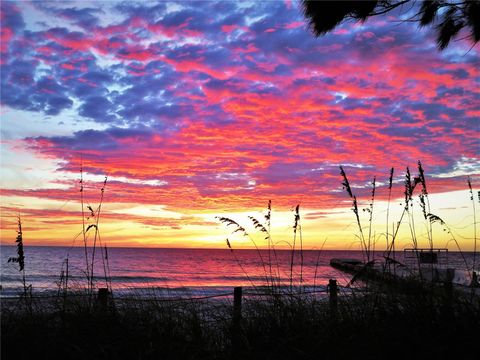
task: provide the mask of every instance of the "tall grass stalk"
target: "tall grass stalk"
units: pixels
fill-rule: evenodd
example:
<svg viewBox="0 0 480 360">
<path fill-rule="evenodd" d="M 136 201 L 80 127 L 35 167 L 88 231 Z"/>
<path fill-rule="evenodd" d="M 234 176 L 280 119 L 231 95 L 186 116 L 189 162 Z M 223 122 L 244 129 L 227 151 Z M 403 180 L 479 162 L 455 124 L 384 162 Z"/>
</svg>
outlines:
<svg viewBox="0 0 480 360">
<path fill-rule="evenodd" d="M 110 293 L 112 293 L 112 289 L 110 272 L 109 259 L 107 247 L 108 246 L 104 245 L 104 249 L 100 244 L 102 259 L 102 261 L 104 270 L 105 282 L 107 287 L 110 291 Z M 99 234 L 99 240 L 101 245 L 101 243 L 100 236 Z"/>
<path fill-rule="evenodd" d="M 313 287 L 313 291 L 315 291 L 316 287 L 317 272 L 318 270 L 320 256 L 323 250 L 325 244 L 327 240 L 327 238 L 325 238 L 318 252 L 316 261 L 314 277 Z"/>
<path fill-rule="evenodd" d="M 455 244 L 460 254 L 465 265 L 465 269 L 469 270 L 468 269 L 468 263 L 462 250 L 458 241 L 454 235 L 453 234 L 450 228 L 446 222 L 438 216 L 434 214 L 430 213 L 426 215 L 431 223 L 438 223 L 444 227 L 444 231 L 446 231 L 451 237 L 451 242 L 452 240 Z M 468 273 L 471 280 L 472 279 L 472 275 L 469 271 Z"/>
<path fill-rule="evenodd" d="M 291 251 L 290 273 L 290 289 L 292 292 L 293 288 L 293 272 L 294 260 L 296 243 L 297 231 L 299 227 L 300 216 L 299 215 L 299 205 L 297 205 L 294 210 L 294 223 L 293 230 L 294 234 L 293 239 L 293 243 Z"/>
<path fill-rule="evenodd" d="M 22 281 L 24 292 L 23 296 L 27 297 L 28 288 L 26 284 L 25 261 L 23 242 L 23 238 L 22 223 L 20 215 L 18 215 L 17 220 L 17 234 L 15 242 L 17 243 L 17 257 L 9 257 L 8 262 L 18 263 L 19 267 L 19 271 L 21 272 L 22 276 Z"/>
<path fill-rule="evenodd" d="M 252 222 L 254 226 L 255 229 L 264 234 L 264 240 L 267 240 L 268 251 L 268 255 L 269 261 L 268 260 L 269 274 L 269 283 L 273 289 L 275 285 L 275 279 L 272 271 L 271 254 L 271 249 L 272 241 L 269 229 L 259 221 L 259 220 L 252 216 L 248 216 L 248 217 Z M 278 267 L 278 261 L 277 263 L 277 269 Z M 275 254 L 275 259 L 276 257 L 276 252 Z"/>
<path fill-rule="evenodd" d="M 227 237 L 226 242 L 227 246 L 234 257 L 235 260 L 239 266 L 246 277 L 248 281 L 252 286 L 254 288 L 256 287 L 254 283 L 249 276 L 248 273 L 243 266 L 241 262 L 236 255 L 232 246 L 228 238 Z"/>
<path fill-rule="evenodd" d="M 233 230 L 231 234 L 240 233 L 244 236 L 248 237 L 253 244 L 256 250 L 262 264 L 262 266 L 267 284 L 269 284 L 269 281 L 265 264 L 265 262 L 258 246 L 256 242 L 251 235 L 247 232 L 245 228 L 235 221 L 229 218 L 225 217 L 216 216 L 217 219 L 228 226 L 232 225 L 232 226 L 236 228 Z M 255 219 L 260 226 L 261 224 Z"/>
<path fill-rule="evenodd" d="M 274 242 L 271 235 L 271 229 L 272 207 L 272 201 L 269 199 L 267 207 L 267 214 L 265 215 L 267 230 L 268 228 L 269 250 L 269 263 L 271 276 L 272 280 L 272 284 L 275 285 L 275 278 L 278 286 L 280 285 L 281 279 L 280 268 Z M 273 258 L 276 267 L 275 272 L 272 269 L 272 263 L 271 254 L 273 254 Z"/>
<path fill-rule="evenodd" d="M 370 259 L 371 241 L 372 232 L 373 212 L 374 203 L 375 197 L 376 183 L 376 179 L 375 176 L 372 182 L 372 190 L 371 201 L 367 210 L 369 213 L 369 222 L 368 243 L 368 252 L 367 259 Z M 374 245 L 375 243 L 375 238 L 374 240 Z"/>
<path fill-rule="evenodd" d="M 64 308 L 67 296 L 68 288 L 69 270 L 69 260 L 67 257 L 65 260 L 65 274 L 64 289 L 63 293 L 64 297 Z"/>
<path fill-rule="evenodd" d="M 413 211 L 409 211 L 413 206 L 413 194 L 415 186 L 420 182 L 416 176 L 412 181 L 412 179 L 409 167 L 407 167 L 405 179 L 405 193 L 404 191 L 405 196 L 405 200 L 408 222 L 414 249 L 418 249 L 418 243 L 416 235 L 415 226 L 414 216 Z"/>
<path fill-rule="evenodd" d="M 389 213 L 391 200 L 392 186 L 393 180 L 394 168 L 392 167 L 390 171 L 389 182 L 389 189 L 387 206 L 386 221 L 386 249 L 388 249 L 389 245 Z"/>
<path fill-rule="evenodd" d="M 82 231 L 84 247 L 84 251 L 86 266 L 86 272 L 87 282 L 90 286 L 90 278 L 89 273 L 90 269 L 88 256 L 87 243 L 87 234 L 85 220 L 84 197 L 84 190 L 83 167 L 83 158 L 81 159 L 80 174 L 80 195 L 81 201 L 82 223 Z"/>
<path fill-rule="evenodd" d="M 399 221 L 397 221 L 396 226 L 392 223 L 392 229 L 393 231 L 392 236 L 392 240 L 389 247 L 386 252 L 386 257 L 390 258 L 392 251 L 393 251 L 395 255 L 395 242 L 397 238 L 399 230 L 405 216 L 405 214 L 409 214 L 409 206 L 411 201 L 413 201 L 412 197 L 418 181 L 411 181 L 411 177 L 410 172 L 408 166 L 406 172 L 404 186 L 405 184 L 405 201 L 401 215 Z M 418 253 L 417 256 L 418 259 Z"/>
<path fill-rule="evenodd" d="M 355 215 L 357 224 L 360 234 L 360 241 L 362 245 L 362 254 L 364 258 L 367 257 L 367 262 L 371 261 L 368 257 L 369 253 L 368 252 L 368 248 L 364 234 L 359 215 L 357 199 L 353 193 L 351 189 L 349 181 L 345 172 L 342 166 L 340 166 L 340 172 L 343 179 L 342 184 L 344 189 L 345 189 L 352 200 L 352 210 Z"/>
<path fill-rule="evenodd" d="M 304 263 L 303 244 L 303 234 L 302 230 L 301 221 L 299 210 L 299 205 L 297 208 L 297 212 L 296 216 L 298 219 L 298 228 L 300 244 L 300 285 L 304 284 L 303 283 L 303 271 Z"/>
<path fill-rule="evenodd" d="M 267 209 L 267 213 L 264 215 L 267 227 L 267 231 L 268 237 L 267 236 L 268 242 L 268 259 L 270 276 L 272 284 L 273 284 L 272 262 L 272 258 L 271 253 L 272 249 L 271 228 L 271 205 L 272 203 L 270 199 L 268 202 Z"/>
<path fill-rule="evenodd" d="M 474 239 L 474 246 L 473 257 L 472 272 L 475 271 L 476 263 L 477 242 L 477 230 L 476 213 L 476 209 L 474 195 L 471 183 L 470 177 L 468 175 L 467 179 L 467 183 L 469 188 L 470 196 L 470 200 L 472 201 L 473 219 Z M 479 194 L 479 200 L 480 198 L 480 192 Z"/>
<path fill-rule="evenodd" d="M 66 307 L 68 292 L 69 267 L 69 259 L 67 256 L 62 263 L 59 282 L 58 283 L 58 289 L 57 296 L 62 298 L 62 312 L 65 313 L 66 311 Z"/>
<path fill-rule="evenodd" d="M 389 218 L 391 199 L 393 180 L 394 171 L 394 167 L 390 168 L 390 172 L 388 184 L 388 199 L 387 203 L 386 224 L 386 235 L 385 233 L 386 241 L 386 246 L 384 256 L 387 254 L 390 245 L 389 242 Z M 390 266 L 391 262 L 391 258 L 385 258 L 386 262 L 388 265 L 388 271 L 392 270 Z M 393 246 L 393 263 L 395 264 L 395 250 Z M 394 265 L 393 270 L 395 275 L 396 272 L 395 265 Z M 394 224 L 392 224 L 392 229 L 394 228 Z"/>
<path fill-rule="evenodd" d="M 95 223 L 95 232 L 92 253 L 91 265 L 90 282 L 91 290 L 93 293 L 94 279 L 94 265 L 97 239 L 99 236 L 99 226 L 98 228 L 99 223 L 100 215 L 103 202 L 105 189 L 107 181 L 107 177 L 106 175 L 101 189 L 101 193 L 100 200 L 96 213 L 92 212 L 95 217 L 96 222 Z"/>
<path fill-rule="evenodd" d="M 423 213 L 426 220 L 427 218 L 426 214 L 431 212 L 430 204 L 429 199 L 426 182 L 424 171 L 422 166 L 421 161 L 418 161 L 419 180 L 422 186 L 420 197 L 420 202 Z M 428 222 L 429 227 L 428 230 L 428 237 L 430 249 L 433 249 L 433 232 L 432 223 Z"/>
</svg>

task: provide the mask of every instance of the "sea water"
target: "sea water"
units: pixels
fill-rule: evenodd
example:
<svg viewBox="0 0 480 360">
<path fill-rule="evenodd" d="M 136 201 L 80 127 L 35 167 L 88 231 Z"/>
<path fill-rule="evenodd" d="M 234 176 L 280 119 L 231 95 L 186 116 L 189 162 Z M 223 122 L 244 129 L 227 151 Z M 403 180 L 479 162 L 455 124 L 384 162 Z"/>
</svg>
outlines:
<svg viewBox="0 0 480 360">
<path fill-rule="evenodd" d="M 292 251 L 280 250 L 273 251 L 259 250 L 199 249 L 135 248 L 109 248 L 107 255 L 103 249 L 96 248 L 93 269 L 95 286 L 98 288 L 110 286 L 116 294 L 128 294 L 164 296 L 207 296 L 231 292 L 234 286 L 243 286 L 249 288 L 258 288 L 273 283 L 279 287 L 301 286 L 310 290 L 325 289 L 329 279 L 336 279 L 339 285 L 346 285 L 352 277 L 329 266 L 330 258 L 354 258 L 362 260 L 362 253 L 358 251 L 296 251 L 292 257 Z M 54 294 L 65 286 L 66 263 L 68 258 L 68 289 L 73 290 L 85 289 L 87 285 L 87 273 L 90 274 L 93 253 L 91 248 L 87 248 L 88 268 L 84 247 L 40 247 L 25 247 L 25 276 L 27 285 L 31 285 L 33 293 Z M 8 258 L 17 256 L 15 246 L 2 246 L 0 259 L 1 263 L 1 297 L 17 296 L 23 289 L 22 274 L 19 270 L 18 263 L 8 262 Z M 449 261 L 452 267 L 466 268 L 460 253 L 449 252 Z M 473 253 L 464 253 L 468 263 L 472 263 Z M 376 252 L 375 256 L 380 259 L 384 252 Z M 403 254 L 399 251 L 395 256 L 401 260 Z"/>
</svg>

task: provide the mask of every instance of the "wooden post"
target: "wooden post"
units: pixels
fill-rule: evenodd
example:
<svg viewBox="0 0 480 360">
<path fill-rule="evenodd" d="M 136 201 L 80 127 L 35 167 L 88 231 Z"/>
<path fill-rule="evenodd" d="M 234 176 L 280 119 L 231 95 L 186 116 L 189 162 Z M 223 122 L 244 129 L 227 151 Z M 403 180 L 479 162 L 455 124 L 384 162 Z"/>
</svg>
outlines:
<svg viewBox="0 0 480 360">
<path fill-rule="evenodd" d="M 470 286 L 471 287 L 471 291 L 472 301 L 474 296 L 475 296 L 476 290 L 479 286 L 480 284 L 478 280 L 478 276 L 476 271 L 474 270 L 472 270 L 472 278 Z"/>
<path fill-rule="evenodd" d="M 98 289 L 97 302 L 98 310 L 103 313 L 107 311 L 108 307 L 108 302 L 110 294 L 108 288 L 100 288 Z"/>
<path fill-rule="evenodd" d="M 242 351 L 241 347 L 241 320 L 242 316 L 241 312 L 242 296 L 242 287 L 235 287 L 234 290 L 233 318 L 232 321 L 231 341 L 232 345 L 232 359 L 240 359 Z"/>
<path fill-rule="evenodd" d="M 239 328 L 241 317 L 242 296 L 242 287 L 235 287 L 234 290 L 234 299 L 233 320 L 233 324 L 234 328 Z"/>
<path fill-rule="evenodd" d="M 472 271 L 472 276 L 471 287 L 473 288 L 478 287 L 479 283 L 478 280 L 478 276 L 476 272 L 477 271 Z"/>
<path fill-rule="evenodd" d="M 447 314 L 451 314 L 453 310 L 453 283 L 452 283 L 455 273 L 455 269 L 449 268 L 448 268 L 446 273 L 446 277 L 444 285 L 445 293 L 445 309 L 447 313 Z"/>
<path fill-rule="evenodd" d="M 338 291 L 337 282 L 335 279 L 331 279 L 330 278 L 328 287 L 329 293 L 329 298 L 330 312 L 332 317 L 336 317 L 338 308 Z"/>
</svg>

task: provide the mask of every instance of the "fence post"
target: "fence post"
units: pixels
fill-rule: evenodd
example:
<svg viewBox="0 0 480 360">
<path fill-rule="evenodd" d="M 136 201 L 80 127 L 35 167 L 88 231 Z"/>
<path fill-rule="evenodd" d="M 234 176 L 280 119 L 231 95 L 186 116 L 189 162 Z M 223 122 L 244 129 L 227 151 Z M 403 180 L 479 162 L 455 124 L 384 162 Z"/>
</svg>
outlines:
<svg viewBox="0 0 480 360">
<path fill-rule="evenodd" d="M 235 287 L 234 290 L 234 299 L 233 320 L 233 328 L 235 329 L 239 329 L 240 325 L 241 317 L 242 297 L 242 287 Z"/>
<path fill-rule="evenodd" d="M 472 272 L 472 276 L 471 287 L 474 288 L 479 286 L 478 277 L 477 272 L 473 270 Z"/>
<path fill-rule="evenodd" d="M 338 291 L 337 282 L 335 279 L 331 279 L 330 278 L 328 287 L 329 293 L 329 303 L 331 316 L 335 318 L 337 314 L 338 306 Z"/>
<path fill-rule="evenodd" d="M 444 282 L 445 294 L 445 306 L 447 313 L 451 313 L 453 309 L 453 281 L 455 274 L 455 269 L 449 268 L 447 268 L 446 275 L 445 284 Z"/>
<path fill-rule="evenodd" d="M 104 313 L 107 311 L 108 307 L 108 302 L 110 294 L 108 288 L 99 288 L 98 291 L 97 300 L 97 304 L 99 312 Z"/>
<path fill-rule="evenodd" d="M 241 321 L 242 315 L 241 311 L 242 301 L 242 287 L 234 287 L 234 296 L 233 313 L 231 338 L 232 346 L 232 358 L 235 359 L 239 358 L 242 350 L 241 347 Z"/>
</svg>

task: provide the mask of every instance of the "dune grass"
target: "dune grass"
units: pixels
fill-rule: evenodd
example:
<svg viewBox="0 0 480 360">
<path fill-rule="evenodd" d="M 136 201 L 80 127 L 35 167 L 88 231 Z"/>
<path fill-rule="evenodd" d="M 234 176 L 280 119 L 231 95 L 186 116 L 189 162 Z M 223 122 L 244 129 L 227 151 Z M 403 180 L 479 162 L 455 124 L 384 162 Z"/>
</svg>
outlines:
<svg viewBox="0 0 480 360">
<path fill-rule="evenodd" d="M 384 358 L 388 353 L 407 358 L 473 358 L 468 355 L 476 341 L 480 312 L 478 300 L 455 292 L 452 299 L 439 289 L 424 287 L 398 291 L 392 289 L 355 293 L 339 297 L 337 313 L 333 314 L 328 303 L 312 296 L 274 296 L 258 298 L 244 297 L 240 330 L 236 333 L 237 345 L 234 353 L 232 347 L 232 300 L 198 300 L 166 301 L 142 298 L 117 300 L 107 308 L 91 307 L 85 297 L 73 298 L 65 309 L 52 298 L 34 302 L 33 312 L 26 312 L 22 306 L 12 307 L 2 303 L 2 359 L 27 359 L 42 357 L 52 359 L 224 359 L 232 358 L 251 359 L 337 359 L 364 356 L 375 359 Z"/>
</svg>

